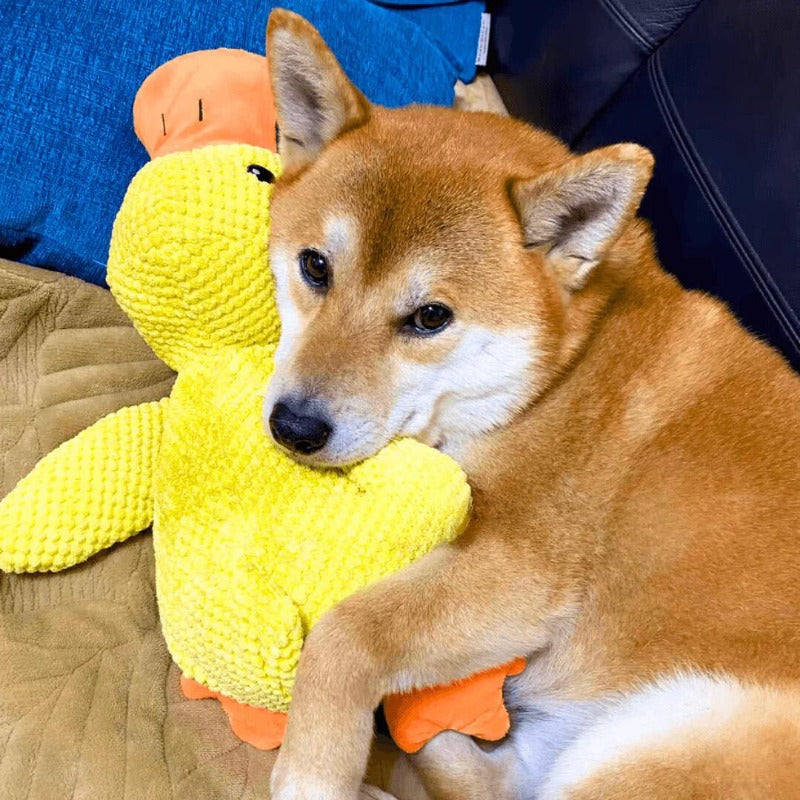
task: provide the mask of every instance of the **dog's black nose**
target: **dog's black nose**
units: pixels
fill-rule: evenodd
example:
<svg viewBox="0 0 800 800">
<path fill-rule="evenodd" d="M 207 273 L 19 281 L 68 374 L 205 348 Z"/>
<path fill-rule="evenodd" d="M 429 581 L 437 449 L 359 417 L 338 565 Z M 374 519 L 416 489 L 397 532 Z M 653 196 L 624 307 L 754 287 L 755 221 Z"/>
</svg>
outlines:
<svg viewBox="0 0 800 800">
<path fill-rule="evenodd" d="M 291 406 L 287 401 L 279 401 L 274 406 L 269 418 L 270 430 L 275 440 L 288 449 L 303 454 L 310 454 L 319 450 L 326 444 L 333 427 L 325 420 L 317 416 L 311 416 L 300 413 L 300 408 Z"/>
</svg>

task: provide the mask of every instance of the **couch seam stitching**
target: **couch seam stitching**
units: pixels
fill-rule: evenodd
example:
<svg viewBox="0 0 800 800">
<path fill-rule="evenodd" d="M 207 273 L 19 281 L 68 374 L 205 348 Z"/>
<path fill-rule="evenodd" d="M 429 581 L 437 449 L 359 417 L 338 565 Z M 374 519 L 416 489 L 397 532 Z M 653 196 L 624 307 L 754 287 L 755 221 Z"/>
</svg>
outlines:
<svg viewBox="0 0 800 800">
<path fill-rule="evenodd" d="M 651 86 L 661 115 L 680 156 L 727 239 L 745 267 L 753 283 L 765 301 L 796 351 L 800 354 L 800 324 L 789 304 L 765 267 L 704 166 L 684 126 L 670 93 L 661 69 L 660 56 L 657 52 L 647 65 Z"/>
<path fill-rule="evenodd" d="M 589 130 L 595 123 L 607 110 L 615 100 L 634 79 L 646 67 L 650 60 L 677 32 L 681 30 L 687 21 L 698 9 L 704 0 L 699 0 L 696 4 L 675 29 L 641 60 L 636 68 L 632 70 L 620 85 L 591 116 L 578 132 L 570 140 L 570 144 L 573 145 L 586 135 Z"/>
<path fill-rule="evenodd" d="M 598 0 L 599 3 L 619 29 L 625 33 L 632 41 L 644 47 L 648 55 L 658 46 L 639 25 L 624 6 L 616 0 Z"/>
</svg>

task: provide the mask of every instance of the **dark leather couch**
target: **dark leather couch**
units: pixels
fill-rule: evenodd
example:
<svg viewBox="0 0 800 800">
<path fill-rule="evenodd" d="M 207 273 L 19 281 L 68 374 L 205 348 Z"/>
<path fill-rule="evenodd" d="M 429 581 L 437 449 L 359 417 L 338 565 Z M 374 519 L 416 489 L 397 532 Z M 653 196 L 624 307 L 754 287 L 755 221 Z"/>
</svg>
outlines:
<svg viewBox="0 0 800 800">
<path fill-rule="evenodd" d="M 488 4 L 493 16 L 489 69 L 511 113 L 557 134 L 580 151 L 626 139 L 650 147 L 657 159 L 654 177 L 641 211 L 653 224 L 661 260 L 687 287 L 704 289 L 724 299 L 746 326 L 781 349 L 796 368 L 800 368 L 800 2 L 792 0 L 499 0 Z"/>
</svg>

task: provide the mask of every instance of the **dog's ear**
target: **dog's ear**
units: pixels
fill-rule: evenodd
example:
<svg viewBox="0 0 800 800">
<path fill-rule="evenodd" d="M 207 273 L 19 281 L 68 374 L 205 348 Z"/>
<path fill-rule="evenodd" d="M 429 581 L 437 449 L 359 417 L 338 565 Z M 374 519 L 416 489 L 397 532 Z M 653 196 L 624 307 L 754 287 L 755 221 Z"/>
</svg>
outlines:
<svg viewBox="0 0 800 800">
<path fill-rule="evenodd" d="M 301 167 L 314 159 L 329 142 L 346 131 L 364 124 L 369 117 L 369 102 L 349 80 L 336 59 L 316 29 L 301 16 L 283 9 L 274 9 L 270 15 L 267 30 L 267 48 L 280 133 L 280 153 L 288 169 Z"/>
<path fill-rule="evenodd" d="M 649 150 L 634 144 L 622 144 L 602 148 L 574 158 L 559 168 L 533 179 L 512 181 L 511 195 L 523 226 L 525 247 L 542 249 L 549 264 L 567 292 L 577 291 L 585 285 L 594 267 L 601 262 L 630 219 L 635 215 L 651 175 L 654 161 Z"/>
</svg>

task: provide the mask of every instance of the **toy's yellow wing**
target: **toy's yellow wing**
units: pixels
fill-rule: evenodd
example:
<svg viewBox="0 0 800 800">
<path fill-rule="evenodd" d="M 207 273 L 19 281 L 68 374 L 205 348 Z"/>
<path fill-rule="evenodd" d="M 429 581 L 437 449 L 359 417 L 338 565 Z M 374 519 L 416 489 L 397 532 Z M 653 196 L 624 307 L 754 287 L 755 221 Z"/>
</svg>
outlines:
<svg viewBox="0 0 800 800">
<path fill-rule="evenodd" d="M 0 570 L 11 572 L 57 571 L 80 563 L 104 548 L 128 538 L 148 526 L 153 518 L 153 481 L 168 399 L 125 408 L 102 419 L 44 457 L 0 504 Z"/>
</svg>

